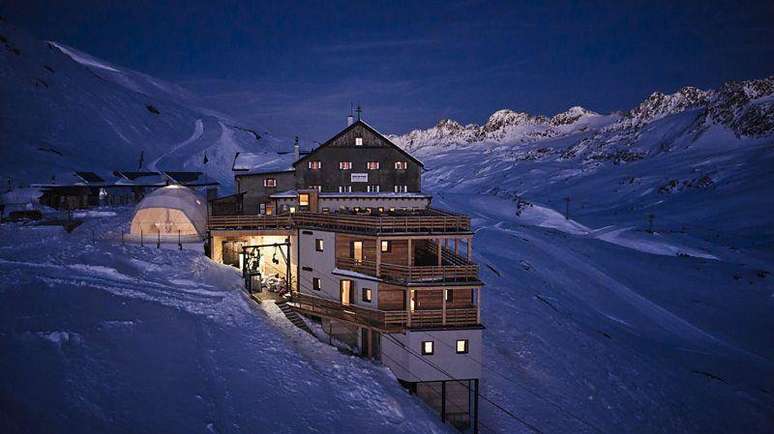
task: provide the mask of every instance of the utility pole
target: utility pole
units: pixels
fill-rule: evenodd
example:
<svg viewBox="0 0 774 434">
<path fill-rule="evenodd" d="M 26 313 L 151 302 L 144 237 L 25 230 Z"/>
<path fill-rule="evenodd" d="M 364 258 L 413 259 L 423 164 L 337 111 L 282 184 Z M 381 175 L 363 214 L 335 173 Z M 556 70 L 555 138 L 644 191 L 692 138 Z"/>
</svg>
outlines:
<svg viewBox="0 0 774 434">
<path fill-rule="evenodd" d="M 571 199 L 569 196 L 565 198 L 564 198 L 566 205 L 565 216 L 566 220 L 569 220 L 569 206 Z"/>
<path fill-rule="evenodd" d="M 652 234 L 653 232 L 654 234 L 653 228 L 653 224 L 655 217 L 655 215 L 651 213 L 652 214 L 648 214 L 648 232 Z"/>
</svg>

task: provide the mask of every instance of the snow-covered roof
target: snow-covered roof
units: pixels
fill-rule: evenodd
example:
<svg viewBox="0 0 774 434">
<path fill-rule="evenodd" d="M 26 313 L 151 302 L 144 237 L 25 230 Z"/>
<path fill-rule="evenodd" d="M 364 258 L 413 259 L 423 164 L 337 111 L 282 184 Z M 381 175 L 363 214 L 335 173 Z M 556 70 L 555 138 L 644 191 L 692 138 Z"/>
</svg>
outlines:
<svg viewBox="0 0 774 434">
<path fill-rule="evenodd" d="M 295 153 L 287 153 L 264 152 L 262 153 L 241 153 L 235 158 L 232 170 L 244 174 L 276 173 L 277 172 L 290 172 L 294 171 L 293 164 L 295 161 Z"/>
<path fill-rule="evenodd" d="M 391 192 L 319 192 L 319 198 L 375 198 L 388 199 L 392 198 L 397 199 L 401 198 L 408 199 L 415 199 L 430 198 L 433 196 L 419 192 L 403 192 L 401 193 Z M 281 192 L 275 193 L 269 196 L 274 199 L 280 199 L 295 198 L 298 194 L 298 190 L 289 190 Z"/>
<path fill-rule="evenodd" d="M 142 209 L 157 208 L 177 209 L 184 213 L 194 226 L 200 235 L 206 233 L 207 213 L 207 208 L 206 201 L 200 197 L 190 188 L 178 185 L 170 185 L 158 189 L 145 196 L 135 208 L 135 214 Z"/>
</svg>

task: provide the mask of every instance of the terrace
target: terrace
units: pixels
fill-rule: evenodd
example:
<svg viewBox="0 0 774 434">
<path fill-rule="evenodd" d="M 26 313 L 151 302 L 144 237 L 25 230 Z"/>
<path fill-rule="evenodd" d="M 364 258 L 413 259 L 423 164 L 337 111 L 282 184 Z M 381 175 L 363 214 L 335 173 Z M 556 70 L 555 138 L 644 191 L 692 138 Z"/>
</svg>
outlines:
<svg viewBox="0 0 774 434">
<path fill-rule="evenodd" d="M 421 210 L 373 212 L 359 212 L 343 210 L 327 213 L 298 212 L 290 214 L 270 215 L 245 215 L 241 214 L 229 215 L 210 215 L 208 223 L 209 229 L 253 229 L 280 228 L 293 226 L 341 232 L 357 233 L 373 235 L 426 234 L 471 234 L 471 227 L 469 217 L 435 209 L 429 208 Z"/>
</svg>

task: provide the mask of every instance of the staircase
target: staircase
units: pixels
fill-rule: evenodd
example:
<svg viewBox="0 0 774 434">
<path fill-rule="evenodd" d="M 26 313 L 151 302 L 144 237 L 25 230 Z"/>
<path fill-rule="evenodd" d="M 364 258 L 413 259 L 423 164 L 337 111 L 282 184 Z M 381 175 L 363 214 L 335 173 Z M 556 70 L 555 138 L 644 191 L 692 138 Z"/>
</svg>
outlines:
<svg viewBox="0 0 774 434">
<path fill-rule="evenodd" d="M 299 315 L 299 314 L 290 307 L 287 303 L 287 299 L 281 299 L 276 301 L 276 304 L 290 322 L 298 328 L 307 332 L 313 334 L 311 330 Z"/>
</svg>

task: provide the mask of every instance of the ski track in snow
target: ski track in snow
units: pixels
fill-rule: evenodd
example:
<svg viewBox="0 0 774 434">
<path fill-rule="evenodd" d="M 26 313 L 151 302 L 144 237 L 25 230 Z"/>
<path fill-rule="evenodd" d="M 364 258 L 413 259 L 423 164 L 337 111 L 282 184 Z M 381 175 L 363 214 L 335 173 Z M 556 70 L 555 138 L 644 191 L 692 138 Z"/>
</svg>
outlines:
<svg viewBox="0 0 774 434">
<path fill-rule="evenodd" d="M 148 166 L 148 170 L 154 171 L 158 171 L 157 165 L 164 159 L 169 156 L 181 149 L 196 141 L 201 138 L 204 132 L 204 125 L 202 119 L 197 119 L 194 124 L 194 130 L 190 137 L 183 141 L 175 145 L 168 151 L 157 158 L 152 162 Z"/>
</svg>

